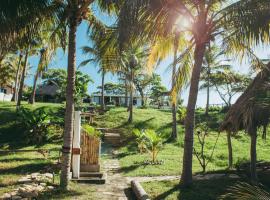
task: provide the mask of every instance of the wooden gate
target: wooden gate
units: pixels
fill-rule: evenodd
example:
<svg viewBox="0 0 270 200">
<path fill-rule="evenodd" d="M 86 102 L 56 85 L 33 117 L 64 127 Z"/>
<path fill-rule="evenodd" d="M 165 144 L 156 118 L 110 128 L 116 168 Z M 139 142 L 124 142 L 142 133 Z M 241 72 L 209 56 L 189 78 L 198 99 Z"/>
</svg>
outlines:
<svg viewBox="0 0 270 200">
<path fill-rule="evenodd" d="M 99 138 L 92 136 L 88 135 L 82 128 L 81 137 L 81 147 L 80 166 L 80 171 L 85 172 L 99 172 L 100 170 L 100 165 L 99 161 L 100 153 L 100 144 L 101 146 L 100 140 Z"/>
</svg>

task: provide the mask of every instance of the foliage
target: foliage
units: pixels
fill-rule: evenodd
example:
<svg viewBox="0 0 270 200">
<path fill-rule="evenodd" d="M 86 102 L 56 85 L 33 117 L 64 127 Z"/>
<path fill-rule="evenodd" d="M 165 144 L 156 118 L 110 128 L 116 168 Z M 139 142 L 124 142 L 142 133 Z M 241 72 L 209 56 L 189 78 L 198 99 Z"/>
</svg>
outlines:
<svg viewBox="0 0 270 200">
<path fill-rule="evenodd" d="M 124 94 L 124 88 L 123 84 L 111 83 L 110 81 L 109 83 L 105 83 L 104 86 L 104 90 L 106 94 Z M 103 87 L 101 86 L 96 87 L 99 89 L 100 89 Z"/>
<path fill-rule="evenodd" d="M 151 154 L 152 163 L 156 163 L 157 159 L 157 156 L 161 149 L 163 144 L 164 136 L 155 132 L 154 130 L 150 129 L 143 130 L 139 131 L 138 129 L 134 129 L 133 132 L 133 133 L 136 137 L 136 142 L 139 150 L 141 154 L 146 150 Z"/>
<path fill-rule="evenodd" d="M 146 144 L 145 138 L 145 134 L 144 132 L 139 130 L 140 129 L 134 129 L 133 132 L 134 136 L 135 134 L 137 146 L 141 155 L 143 153 L 145 152 L 147 147 Z"/>
<path fill-rule="evenodd" d="M 45 84 L 47 83 L 45 82 L 51 81 L 57 85 L 58 87 L 57 93 L 57 97 L 60 101 L 64 101 L 66 97 L 67 72 L 63 69 L 49 69 L 48 71 L 44 73 L 42 78 Z M 76 104 L 80 104 L 85 96 L 87 96 L 88 90 L 88 86 L 90 82 L 93 82 L 89 75 L 85 74 L 84 74 L 80 71 L 76 71 L 75 90 L 75 96 Z"/>
<path fill-rule="evenodd" d="M 219 199 L 222 200 L 227 200 L 225 199 L 232 200 L 237 200 L 241 199 L 246 200 L 265 200 L 270 199 L 270 194 L 268 191 L 264 190 L 262 186 L 251 185 L 247 183 L 243 182 L 240 182 L 235 185 L 230 187 L 229 187 L 226 194 L 221 196 Z"/>
<path fill-rule="evenodd" d="M 218 136 L 214 145 L 210 151 L 210 155 L 208 156 L 205 155 L 205 146 L 206 142 L 205 140 L 207 137 L 209 133 L 209 127 L 207 123 L 205 121 L 204 123 L 198 124 L 196 127 L 196 133 L 200 147 L 200 149 L 198 152 L 195 147 L 194 149 L 194 153 L 200 164 L 203 170 L 203 173 L 205 173 L 207 165 L 208 165 L 212 158 L 214 153 L 215 148 L 216 150 L 216 145 L 218 141 L 220 134 L 218 134 Z"/>
<path fill-rule="evenodd" d="M 162 83 L 160 75 L 157 75 L 155 79 L 152 84 L 152 87 L 150 89 L 150 98 L 153 99 L 153 103 L 157 103 L 161 101 L 162 101 L 163 94 L 167 91 L 167 88 L 166 87 L 162 85 Z"/>
<path fill-rule="evenodd" d="M 102 133 L 102 132 L 97 130 L 93 127 L 87 124 L 83 124 L 82 127 L 82 128 L 88 135 L 100 138 L 100 136 L 101 138 L 103 134 Z"/>
<path fill-rule="evenodd" d="M 185 119 L 186 115 L 186 107 L 185 107 L 182 105 L 183 101 L 180 101 L 178 105 L 178 110 L 177 111 L 179 120 L 181 124 L 184 124 Z"/>
<path fill-rule="evenodd" d="M 49 114 L 42 108 L 37 109 L 33 111 L 29 110 L 31 109 L 24 108 L 23 107 L 18 110 L 18 121 L 25 126 L 26 130 L 25 131 L 25 139 L 31 144 L 40 144 L 44 142 L 48 139 L 48 126 L 49 128 L 51 122 L 50 119 Z"/>
</svg>

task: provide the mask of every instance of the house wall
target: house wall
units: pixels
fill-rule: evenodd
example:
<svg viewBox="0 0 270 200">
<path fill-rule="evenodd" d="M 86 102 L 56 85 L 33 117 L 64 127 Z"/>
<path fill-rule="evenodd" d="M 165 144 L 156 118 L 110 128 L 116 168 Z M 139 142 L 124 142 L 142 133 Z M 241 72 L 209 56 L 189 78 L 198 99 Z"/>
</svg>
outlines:
<svg viewBox="0 0 270 200">
<path fill-rule="evenodd" d="M 0 101 L 10 101 L 12 100 L 13 92 L 11 87 L 2 87 L 4 88 L 0 88 Z"/>
</svg>

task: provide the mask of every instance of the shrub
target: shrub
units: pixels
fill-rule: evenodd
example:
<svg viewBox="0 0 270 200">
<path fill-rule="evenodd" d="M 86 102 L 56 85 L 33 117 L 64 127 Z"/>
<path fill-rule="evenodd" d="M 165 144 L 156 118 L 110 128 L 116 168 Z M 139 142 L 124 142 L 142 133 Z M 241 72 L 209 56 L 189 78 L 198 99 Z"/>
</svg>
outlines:
<svg viewBox="0 0 270 200">
<path fill-rule="evenodd" d="M 186 115 L 186 111 L 187 112 L 185 107 L 181 106 L 179 106 L 178 109 L 177 113 L 178 113 L 179 122 L 182 124 L 184 124 L 185 119 Z"/>
<path fill-rule="evenodd" d="M 155 163 L 157 162 L 157 156 L 160 151 L 162 147 L 164 137 L 160 134 L 157 133 L 153 130 L 149 129 L 141 131 L 140 131 L 137 129 L 136 129 L 132 132 L 134 133 L 136 137 L 136 141 L 138 145 L 139 150 L 141 153 L 146 149 L 151 155 L 152 162 Z"/>
<path fill-rule="evenodd" d="M 45 108 L 40 108 L 33 111 L 30 111 L 32 110 L 21 107 L 18 111 L 18 120 L 25 128 L 25 132 L 27 143 L 36 144 L 40 144 L 48 140 L 48 136 L 49 131 L 48 127 L 50 126 L 50 119 L 49 114 L 43 109 Z"/>
<path fill-rule="evenodd" d="M 87 124 L 83 124 L 85 125 L 82 125 L 82 128 L 88 135 L 96 137 L 101 138 L 103 134 L 102 133 L 102 132 L 97 130 L 93 127 Z"/>
<path fill-rule="evenodd" d="M 147 147 L 146 146 L 145 134 L 144 131 L 139 131 L 138 129 L 134 129 L 133 132 L 133 133 L 136 137 L 136 140 L 137 146 L 139 150 L 140 154 L 141 154 L 145 152 Z"/>
</svg>

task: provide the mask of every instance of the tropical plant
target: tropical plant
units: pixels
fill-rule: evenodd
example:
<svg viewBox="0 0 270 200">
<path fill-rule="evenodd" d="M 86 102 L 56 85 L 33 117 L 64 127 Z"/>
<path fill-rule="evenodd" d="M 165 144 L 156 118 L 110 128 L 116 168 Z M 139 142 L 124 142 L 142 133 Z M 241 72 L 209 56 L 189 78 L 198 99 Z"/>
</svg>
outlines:
<svg viewBox="0 0 270 200">
<path fill-rule="evenodd" d="M 148 152 L 151 154 L 152 162 L 155 163 L 156 163 L 158 154 L 162 148 L 163 144 L 164 137 L 160 134 L 156 133 L 154 130 L 148 129 L 144 131 L 145 138 L 145 142 L 147 147 Z"/>
<path fill-rule="evenodd" d="M 186 107 L 182 105 L 183 101 L 180 101 L 179 105 L 178 103 L 178 110 L 177 111 L 178 115 L 178 119 L 181 124 L 184 124 L 185 119 L 186 115 L 186 111 L 187 113 L 186 108 Z"/>
<path fill-rule="evenodd" d="M 240 182 L 235 185 L 230 187 L 227 189 L 227 193 L 223 195 L 218 198 L 220 200 L 269 200 L 270 198 L 270 194 L 264 189 L 262 185 L 261 186 L 251 185 L 247 183 L 243 182 Z"/>
<path fill-rule="evenodd" d="M 51 123 L 49 115 L 50 114 L 43 109 L 45 108 L 40 108 L 33 111 L 29 109 L 22 107 L 18 109 L 18 120 L 23 126 L 26 130 L 25 131 L 25 135 L 26 141 L 31 144 L 36 144 L 40 145 L 48 139 L 48 127 L 49 127 Z"/>
<path fill-rule="evenodd" d="M 144 131 L 140 131 L 139 129 L 134 129 L 133 132 L 134 136 L 135 134 L 137 146 L 140 153 L 141 154 L 145 152 L 147 148 L 146 143 L 146 137 Z"/>
<path fill-rule="evenodd" d="M 87 124 L 83 124 L 82 127 L 82 128 L 89 136 L 93 136 L 96 137 L 101 138 L 103 135 L 101 131 L 97 130 L 93 127 Z"/>
</svg>

